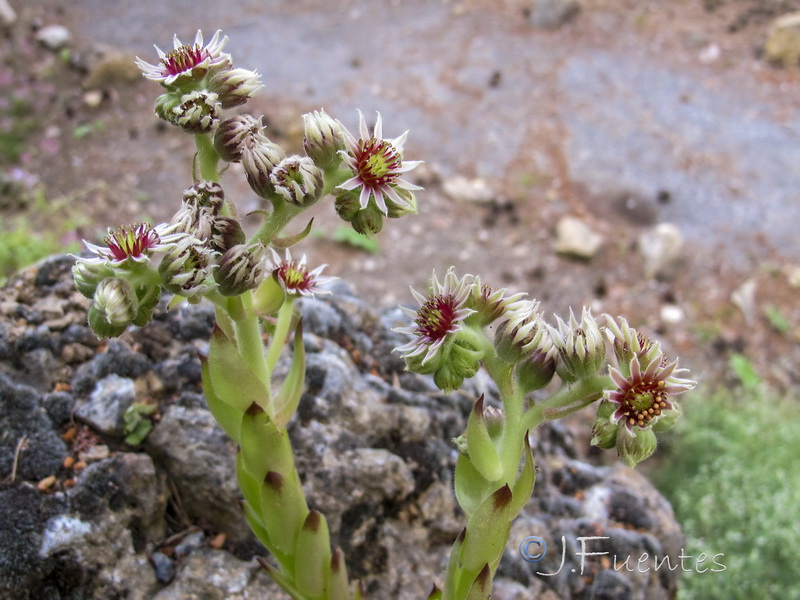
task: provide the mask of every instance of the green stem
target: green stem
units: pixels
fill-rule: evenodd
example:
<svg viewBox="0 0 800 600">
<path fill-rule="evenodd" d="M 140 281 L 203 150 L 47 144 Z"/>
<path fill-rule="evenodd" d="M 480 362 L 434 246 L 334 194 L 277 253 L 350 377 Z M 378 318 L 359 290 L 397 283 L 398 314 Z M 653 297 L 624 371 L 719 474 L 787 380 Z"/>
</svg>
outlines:
<svg viewBox="0 0 800 600">
<path fill-rule="evenodd" d="M 201 179 L 215 182 L 219 182 L 220 178 L 218 168 L 219 156 L 214 147 L 211 134 L 196 134 L 194 137 L 198 155 L 197 159 L 199 164 L 200 174 Z"/>
<path fill-rule="evenodd" d="M 565 384 L 554 394 L 547 399 L 538 403 L 524 415 L 523 420 L 524 427 L 529 430 L 545 420 L 552 420 L 556 418 L 561 418 L 586 406 L 601 398 L 605 389 L 613 387 L 613 382 L 608 375 L 595 375 L 580 380 L 572 384 Z"/>
<path fill-rule="evenodd" d="M 293 300 L 292 296 L 288 296 L 278 312 L 277 321 L 273 337 L 270 343 L 266 358 L 267 370 L 271 373 L 274 369 L 278 361 L 281 352 L 286 343 L 294 311 Z"/>
<path fill-rule="evenodd" d="M 273 210 L 265 220 L 251 239 L 249 243 L 261 243 L 267 246 L 277 237 L 285 226 L 296 216 L 306 208 L 304 207 L 299 207 L 285 201 L 275 201 Z"/>
<path fill-rule="evenodd" d="M 247 309 L 247 305 L 250 298 L 250 291 L 242 295 L 228 299 L 228 314 L 233 320 L 239 352 L 250 368 L 262 382 L 266 385 L 268 390 L 270 386 L 270 371 L 265 358 L 261 327 L 257 316 Z M 265 410 L 272 417 L 272 399 L 267 397 Z"/>
</svg>

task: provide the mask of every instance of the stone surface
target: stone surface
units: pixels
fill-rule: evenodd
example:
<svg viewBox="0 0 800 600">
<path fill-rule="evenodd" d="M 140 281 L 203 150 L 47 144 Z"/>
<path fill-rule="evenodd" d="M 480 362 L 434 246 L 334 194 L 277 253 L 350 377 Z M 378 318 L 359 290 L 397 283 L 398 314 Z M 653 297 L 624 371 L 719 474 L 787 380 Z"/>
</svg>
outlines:
<svg viewBox="0 0 800 600">
<path fill-rule="evenodd" d="M 71 34 L 67 28 L 61 25 L 54 24 L 43 27 L 37 32 L 36 37 L 37 41 L 50 50 L 56 51 L 61 49 L 66 46 L 70 42 L 72 38 Z"/>
<path fill-rule="evenodd" d="M 638 248 L 644 259 L 646 277 L 652 278 L 658 275 L 673 275 L 679 265 L 682 254 L 684 241 L 680 230 L 674 225 L 667 223 L 661 223 L 641 234 L 638 241 Z"/>
<path fill-rule="evenodd" d="M 546 29 L 556 29 L 564 24 L 577 15 L 580 9 L 580 5 L 573 0 L 533 0 L 529 12 L 531 21 L 535 26 Z"/>
<path fill-rule="evenodd" d="M 123 437 L 124 413 L 136 400 L 136 394 L 133 380 L 112 374 L 98 381 L 88 401 L 79 406 L 76 412 L 76 417 L 98 431 L 114 437 Z"/>
<path fill-rule="evenodd" d="M 800 62 L 800 11 L 777 18 L 772 24 L 768 32 L 764 45 L 764 56 L 766 60 L 774 64 L 785 67 L 797 66 Z"/>
<path fill-rule="evenodd" d="M 603 237 L 589 226 L 585 221 L 574 217 L 564 217 L 558 221 L 556 228 L 557 239 L 555 245 L 556 252 L 568 256 L 588 260 L 594 257 L 600 249 L 603 243 Z"/>
<path fill-rule="evenodd" d="M 464 201 L 482 204 L 488 203 L 495 199 L 495 193 L 484 179 L 480 178 L 475 178 L 471 179 L 463 176 L 458 175 L 450 178 L 443 181 L 442 188 L 445 194 L 453 200 L 458 201 Z"/>
</svg>

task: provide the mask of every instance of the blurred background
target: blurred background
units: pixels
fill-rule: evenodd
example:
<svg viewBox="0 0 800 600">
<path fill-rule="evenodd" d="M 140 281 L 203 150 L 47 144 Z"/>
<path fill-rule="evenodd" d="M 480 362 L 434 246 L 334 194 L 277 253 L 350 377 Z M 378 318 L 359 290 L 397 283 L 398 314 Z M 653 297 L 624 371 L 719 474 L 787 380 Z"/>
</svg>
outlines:
<svg viewBox="0 0 800 600">
<path fill-rule="evenodd" d="M 491 285 L 530 293 L 549 314 L 588 305 L 597 313 L 624 314 L 631 324 L 660 339 L 703 384 L 685 403 L 687 418 L 649 467 L 672 502 L 695 550 L 726 554 L 726 573 L 688 575 L 682 598 L 798 598 L 794 559 L 800 547 L 795 507 L 800 503 L 797 387 L 800 379 L 800 59 L 800 2 L 785 0 L 393 0 L 236 0 L 218 1 L 0 0 L 3 42 L 0 71 L 0 280 L 45 255 L 80 250 L 80 239 L 99 240 L 107 228 L 144 219 L 169 220 L 191 180 L 192 138 L 158 121 L 151 110 L 160 87 L 142 78 L 132 59 L 158 60 L 153 45 L 170 50 L 173 33 L 190 44 L 198 27 L 209 37 L 222 28 L 237 66 L 259 70 L 266 88 L 243 109 L 265 119 L 270 137 L 296 151 L 302 150 L 302 113 L 322 108 L 353 130 L 361 108 L 371 124 L 380 110 L 386 138 L 410 129 L 405 159 L 426 161 L 410 178 L 427 189 L 419 194 L 419 215 L 391 222 L 371 241 L 352 234 L 324 201 L 313 209 L 317 233 L 300 246 L 312 265 L 324 263 L 377 307 L 412 301 L 408 286 L 424 289 L 432 270 L 479 274 Z M 226 193 L 245 213 L 262 207 L 236 164 L 222 176 Z"/>
</svg>

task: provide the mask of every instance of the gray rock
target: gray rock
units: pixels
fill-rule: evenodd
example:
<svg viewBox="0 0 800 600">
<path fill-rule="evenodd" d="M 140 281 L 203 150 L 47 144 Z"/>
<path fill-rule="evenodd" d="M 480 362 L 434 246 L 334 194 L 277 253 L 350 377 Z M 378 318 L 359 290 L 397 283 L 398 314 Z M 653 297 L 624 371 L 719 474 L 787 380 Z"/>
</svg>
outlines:
<svg viewBox="0 0 800 600">
<path fill-rule="evenodd" d="M 641 234 L 638 241 L 638 248 L 644 259 L 646 277 L 652 278 L 658 275 L 673 275 L 680 262 L 684 242 L 681 232 L 674 224 L 662 223 L 653 228 Z"/>
<path fill-rule="evenodd" d="M 495 194 L 484 179 L 480 178 L 471 179 L 458 175 L 445 180 L 442 184 L 442 189 L 445 194 L 453 200 L 458 201 L 464 201 L 482 204 L 489 203 L 495 198 Z"/>
<path fill-rule="evenodd" d="M 236 480 L 235 444 L 227 437 L 207 409 L 190 409 L 179 406 L 170 406 L 145 441 L 146 449 L 159 461 L 171 478 L 180 497 L 181 505 L 190 518 L 201 518 L 217 530 L 225 532 L 233 539 L 246 539 L 251 536 L 239 506 L 240 494 Z"/>
<path fill-rule="evenodd" d="M 112 374 L 98 382 L 88 401 L 78 407 L 75 414 L 77 418 L 88 424 L 96 430 L 111 436 L 118 437 L 124 436 L 124 413 L 136 400 L 135 384 L 133 380 Z"/>
<path fill-rule="evenodd" d="M 554 249 L 560 254 L 582 259 L 588 260 L 594 257 L 600 249 L 603 243 L 603 237 L 582 220 L 574 217 L 564 217 L 557 222 L 556 231 L 557 237 Z"/>
<path fill-rule="evenodd" d="M 57 51 L 61 49 L 70 43 L 72 37 L 70 31 L 63 25 L 54 24 L 43 27 L 36 33 L 36 40 L 45 47 L 50 50 Z"/>
<path fill-rule="evenodd" d="M 800 12 L 795 12 L 783 16 L 775 20 L 770 27 L 764 45 L 764 58 L 769 62 L 778 66 L 789 67 L 800 65 Z"/>
<path fill-rule="evenodd" d="M 185 600 L 191 598 L 207 600 L 253 600 L 258 599 L 289 600 L 289 596 L 280 590 L 254 561 L 245 562 L 224 551 L 208 549 L 204 549 L 193 553 L 179 565 L 175 580 L 168 586 L 153 596 L 151 600 Z"/>
<path fill-rule="evenodd" d="M 42 399 L 38 392 L 27 386 L 16 385 L 0 372 L 0 450 L 0 473 L 7 475 L 11 473 L 16 459 L 16 478 L 31 481 L 38 481 L 45 477 L 58 473 L 62 462 L 67 453 L 66 445 L 57 434 L 45 410 L 41 407 Z"/>
<path fill-rule="evenodd" d="M 7 0 L 0 0 L 0 22 L 3 26 L 8 28 L 12 26 L 16 23 L 17 17 L 16 13 Z"/>
<path fill-rule="evenodd" d="M 530 9 L 530 18 L 533 24 L 537 27 L 545 29 L 557 29 L 576 16 L 580 9 L 580 5 L 573 0 L 534 0 Z"/>
</svg>

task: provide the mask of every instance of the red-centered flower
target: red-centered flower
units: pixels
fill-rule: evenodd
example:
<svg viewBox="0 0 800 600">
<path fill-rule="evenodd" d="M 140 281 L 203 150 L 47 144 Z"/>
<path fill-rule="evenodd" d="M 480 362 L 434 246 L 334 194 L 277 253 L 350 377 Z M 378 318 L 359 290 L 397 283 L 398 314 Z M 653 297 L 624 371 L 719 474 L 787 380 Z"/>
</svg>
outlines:
<svg viewBox="0 0 800 600">
<path fill-rule="evenodd" d="M 187 81 L 199 81 L 210 71 L 231 66 L 231 58 L 229 54 L 222 52 L 228 38 L 224 37 L 220 40 L 221 31 L 217 30 L 210 42 L 204 46 L 202 32 L 198 29 L 193 46 L 182 44 L 176 35 L 173 41 L 174 49 L 165 54 L 158 46 L 155 47 L 160 59 L 159 63 L 155 65 L 145 62 L 137 57 L 136 62 L 145 77 L 149 79 L 160 83 L 165 86 L 169 86 L 176 82 Z"/>
<path fill-rule="evenodd" d="M 108 234 L 104 239 L 105 247 L 92 244 L 84 240 L 84 243 L 88 249 L 98 256 L 94 259 L 89 259 L 89 262 L 104 262 L 118 265 L 130 259 L 136 262 L 142 262 L 147 261 L 152 253 L 167 249 L 177 240 L 184 235 L 180 233 L 170 233 L 171 227 L 165 224 L 153 227 L 146 223 L 121 226 L 116 230 L 109 229 Z"/>
<path fill-rule="evenodd" d="M 272 248 L 273 274 L 286 293 L 291 295 L 312 296 L 316 294 L 328 294 L 332 292 L 321 288 L 338 278 L 334 277 L 322 276 L 322 272 L 327 265 L 322 265 L 309 272 L 307 267 L 305 254 L 298 262 L 293 260 L 288 249 L 283 260 Z"/>
<path fill-rule="evenodd" d="M 421 306 L 416 312 L 403 307 L 404 312 L 414 318 L 414 325 L 393 329 L 397 332 L 411 335 L 415 338 L 408 343 L 395 349 L 404 359 L 424 354 L 423 365 L 436 355 L 447 339 L 462 328 L 462 322 L 475 311 L 465 306 L 472 292 L 472 275 L 466 275 L 459 281 L 452 267 L 446 273 L 443 284 L 439 283 L 434 272 L 431 284 L 431 294 L 426 298 L 411 288 L 412 293 Z"/>
<path fill-rule="evenodd" d="M 396 188 L 411 191 L 423 189 L 403 179 L 401 175 L 417 167 L 423 161 L 403 161 L 403 148 L 409 131 L 392 140 L 382 138 L 382 119 L 379 112 L 372 136 L 369 132 L 363 114 L 359 110 L 359 130 L 360 136 L 358 140 L 347 130 L 343 131 L 347 150 L 340 152 L 355 175 L 337 187 L 348 191 L 360 188 L 359 201 L 361 209 L 366 209 L 372 198 L 383 215 L 388 213 L 386 202 L 387 198 L 400 207 L 413 207 L 398 193 Z"/>
<path fill-rule="evenodd" d="M 688 370 L 677 368 L 678 360 L 667 363 L 662 354 L 652 360 L 644 371 L 641 370 L 638 357 L 634 355 L 629 365 L 630 375 L 626 377 L 617 369 L 610 367 L 609 373 L 617 388 L 606 392 L 606 399 L 617 405 L 612 418 L 616 422 L 622 421 L 630 432 L 636 427 L 643 429 L 652 425 L 667 412 L 675 409 L 670 398 L 690 390 L 696 386 L 696 381 L 675 376 Z"/>
</svg>

